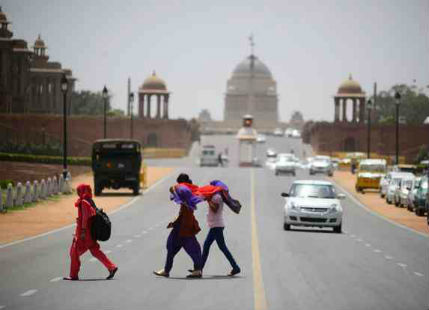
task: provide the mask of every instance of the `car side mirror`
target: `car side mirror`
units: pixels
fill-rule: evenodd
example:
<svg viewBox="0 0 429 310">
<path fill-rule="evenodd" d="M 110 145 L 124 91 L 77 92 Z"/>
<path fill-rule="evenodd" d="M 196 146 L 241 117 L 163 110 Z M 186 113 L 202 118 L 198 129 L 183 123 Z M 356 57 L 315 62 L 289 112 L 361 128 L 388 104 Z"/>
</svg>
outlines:
<svg viewBox="0 0 429 310">
<path fill-rule="evenodd" d="M 282 192 L 281 195 L 283 197 L 289 197 L 289 194 L 284 192 Z"/>
<path fill-rule="evenodd" d="M 340 193 L 338 194 L 337 195 L 337 199 L 344 200 L 346 197 L 344 194 Z"/>
</svg>

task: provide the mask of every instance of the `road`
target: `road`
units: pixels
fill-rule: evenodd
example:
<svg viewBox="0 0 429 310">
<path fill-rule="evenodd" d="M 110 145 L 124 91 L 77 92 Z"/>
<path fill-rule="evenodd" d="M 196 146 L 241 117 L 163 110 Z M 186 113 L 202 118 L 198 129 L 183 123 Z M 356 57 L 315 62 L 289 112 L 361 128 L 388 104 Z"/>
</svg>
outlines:
<svg viewBox="0 0 429 310">
<path fill-rule="evenodd" d="M 196 165 L 198 148 L 193 149 L 189 158 L 178 160 L 150 160 L 149 165 L 177 166 L 175 173 L 159 182 L 119 211 L 112 214 L 113 237 L 101 246 L 120 268 L 113 281 L 103 280 L 107 273 L 103 266 L 88 254 L 84 255 L 80 281 L 74 282 L 59 280 L 68 273 L 69 264 L 68 251 L 72 238 L 73 226 L 29 241 L 0 248 L 0 309 L 241 309 L 375 309 L 380 310 L 429 309 L 429 281 L 428 238 L 402 228 L 371 214 L 349 196 L 343 201 L 344 215 L 343 234 L 335 234 L 328 230 L 304 229 L 283 230 L 282 221 L 284 200 L 279 193 L 287 191 L 293 179 L 309 179 L 308 172 L 299 170 L 296 177 L 276 177 L 268 168 L 237 168 L 237 145 L 233 136 L 204 136 L 202 142 L 216 145 L 219 151 L 227 148 L 232 163 L 226 168 L 201 168 Z M 226 222 L 225 236 L 228 246 L 242 269 L 242 274 L 232 278 L 224 276 L 230 271 L 230 266 L 214 244 L 202 279 L 188 280 L 186 271 L 193 264 L 184 252 L 177 254 L 170 279 L 155 277 L 151 272 L 163 267 L 166 254 L 165 242 L 169 232 L 165 227 L 179 210 L 169 202 L 167 191 L 177 175 L 181 171 L 189 173 L 195 184 L 204 184 L 213 179 L 221 179 L 229 185 L 233 196 L 242 202 L 243 208 L 240 216 L 225 210 Z M 284 152 L 293 149 L 296 154 L 302 155 L 304 148 L 300 140 L 282 137 L 269 137 L 267 143 L 258 145 L 256 155 L 263 159 L 266 148 L 270 146 Z M 207 232 L 205 221 L 206 205 L 200 205 L 196 214 L 202 228 L 198 238 L 201 244 Z"/>
</svg>

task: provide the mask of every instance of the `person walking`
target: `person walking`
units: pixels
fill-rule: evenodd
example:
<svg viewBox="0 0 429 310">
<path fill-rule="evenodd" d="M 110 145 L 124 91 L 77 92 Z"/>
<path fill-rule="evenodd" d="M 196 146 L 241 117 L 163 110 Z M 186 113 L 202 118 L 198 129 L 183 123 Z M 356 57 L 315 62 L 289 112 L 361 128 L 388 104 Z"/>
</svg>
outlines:
<svg viewBox="0 0 429 310">
<path fill-rule="evenodd" d="M 223 253 L 233 268 L 228 275 L 233 276 L 241 272 L 241 270 L 227 247 L 224 236 L 224 231 L 225 225 L 223 215 L 224 203 L 221 192 L 222 191 L 216 190 L 214 194 L 206 197 L 209 206 L 207 216 L 207 224 L 210 229 L 203 245 L 202 262 L 201 267 L 203 269 L 207 260 L 212 243 L 216 241 L 219 248 Z M 222 181 L 215 180 L 210 183 L 210 185 L 220 188 L 228 193 L 228 188 Z M 204 188 L 200 188 L 202 192 Z"/>
<path fill-rule="evenodd" d="M 196 237 L 200 230 L 199 224 L 194 215 L 194 210 L 196 210 L 196 204 L 202 201 L 202 199 L 192 194 L 191 190 L 186 186 L 178 184 L 170 188 L 171 198 L 173 200 L 180 205 L 179 215 L 174 221 L 169 223 L 167 228 L 172 228 L 167 240 L 167 255 L 164 268 L 158 271 L 154 271 L 154 274 L 158 276 L 168 277 L 172 268 L 175 255 L 183 248 L 193 261 L 194 269 L 186 278 L 202 278 L 201 263 L 201 248 Z M 192 182 L 188 177 L 186 181 L 192 184 Z M 178 183 L 180 183 L 178 177 Z"/>
<path fill-rule="evenodd" d="M 93 207 L 95 204 L 92 199 L 92 191 L 90 185 L 84 184 L 80 184 L 77 188 L 77 193 L 79 197 L 75 203 L 75 207 L 78 208 L 78 216 L 76 220 L 77 223 L 74 238 L 70 250 L 70 256 L 71 260 L 70 273 L 69 277 L 65 277 L 64 280 L 79 280 L 78 274 L 81 267 L 80 256 L 86 252 L 87 250 L 105 266 L 109 272 L 109 274 L 106 279 L 108 280 L 112 279 L 118 270 L 118 267 L 111 261 L 107 257 L 101 250 L 97 241 L 92 238 L 91 231 L 92 218 L 96 213 Z"/>
</svg>

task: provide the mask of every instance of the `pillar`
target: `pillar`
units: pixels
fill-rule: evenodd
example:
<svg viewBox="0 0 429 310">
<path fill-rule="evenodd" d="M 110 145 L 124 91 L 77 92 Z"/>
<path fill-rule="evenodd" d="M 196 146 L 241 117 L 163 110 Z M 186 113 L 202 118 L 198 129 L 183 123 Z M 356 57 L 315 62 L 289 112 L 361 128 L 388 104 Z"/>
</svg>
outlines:
<svg viewBox="0 0 429 310">
<path fill-rule="evenodd" d="M 170 94 L 166 94 L 165 96 L 164 94 L 164 112 L 163 110 L 164 114 L 163 117 L 164 119 L 168 119 L 169 118 L 168 111 L 169 95 Z"/>
<path fill-rule="evenodd" d="M 157 111 L 156 118 L 159 119 L 161 118 L 161 95 L 159 94 L 156 95 L 157 99 Z"/>
<path fill-rule="evenodd" d="M 342 101 L 343 105 L 342 116 L 342 122 L 347 122 L 347 117 L 346 113 L 347 109 L 346 103 L 347 105 L 347 98 L 343 98 Z"/>
<path fill-rule="evenodd" d="M 339 98 L 335 98 L 334 100 L 335 104 L 335 112 L 334 121 L 337 122 L 339 121 L 339 117 L 340 101 L 339 103 L 340 99 Z"/>
<path fill-rule="evenodd" d="M 353 105 L 353 109 L 352 122 L 356 122 L 357 120 L 357 112 L 356 107 L 357 101 L 356 103 L 356 98 L 353 98 L 352 101 Z"/>
<path fill-rule="evenodd" d="M 139 93 L 139 103 L 138 114 L 139 118 L 144 118 L 144 102 L 145 94 L 143 93 Z"/>
<path fill-rule="evenodd" d="M 150 119 L 151 117 L 151 96 L 152 96 L 151 94 L 147 94 L 147 108 L 146 117 Z"/>
<path fill-rule="evenodd" d="M 365 116 L 365 98 L 360 98 L 359 101 L 360 101 L 359 114 L 359 122 L 362 123 L 364 122 Z"/>
</svg>

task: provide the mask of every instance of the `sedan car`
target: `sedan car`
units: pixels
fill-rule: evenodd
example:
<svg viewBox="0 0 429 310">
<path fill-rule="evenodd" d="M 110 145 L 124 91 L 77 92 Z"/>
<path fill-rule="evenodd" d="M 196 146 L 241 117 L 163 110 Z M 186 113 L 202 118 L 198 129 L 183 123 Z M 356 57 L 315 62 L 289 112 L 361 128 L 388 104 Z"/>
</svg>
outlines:
<svg viewBox="0 0 429 310">
<path fill-rule="evenodd" d="M 388 183 L 386 193 L 385 195 L 387 204 L 391 204 L 395 202 L 395 194 L 396 192 L 397 194 L 401 187 L 402 180 L 411 179 L 415 178 L 414 174 L 407 172 L 396 172 L 392 174 L 391 181 Z"/>
<path fill-rule="evenodd" d="M 259 143 L 265 143 L 266 141 L 266 136 L 262 134 L 258 134 L 256 138 L 256 142 Z"/>
<path fill-rule="evenodd" d="M 286 202 L 284 208 L 284 230 L 290 230 L 291 226 L 326 227 L 332 227 L 335 233 L 342 233 L 342 221 L 343 211 L 340 200 L 346 197 L 342 194 L 337 194 L 335 188 L 331 182 L 318 180 L 301 180 L 293 182 L 288 193 L 282 193 L 281 196 L 285 198 Z"/>
<path fill-rule="evenodd" d="M 312 175 L 319 173 L 325 174 L 329 176 L 333 176 L 333 166 L 329 158 L 318 158 L 316 157 L 312 162 L 309 169 L 309 174 Z"/>
<path fill-rule="evenodd" d="M 404 204 L 407 208 L 409 211 L 413 212 L 416 204 L 416 196 L 417 192 L 420 187 L 421 182 L 422 178 L 420 177 L 416 177 L 408 193 L 407 200 L 405 204 Z"/>
<path fill-rule="evenodd" d="M 403 179 L 400 186 L 395 193 L 394 198 L 394 204 L 399 207 L 404 207 L 408 199 L 408 194 L 412 186 L 413 182 L 415 178 L 411 178 L 413 179 Z"/>
<path fill-rule="evenodd" d="M 277 160 L 275 166 L 275 175 L 277 176 L 281 174 L 290 174 L 294 176 L 296 175 L 296 163 L 295 158 L 293 154 L 286 153 L 282 153 L 277 155 Z"/>
</svg>

